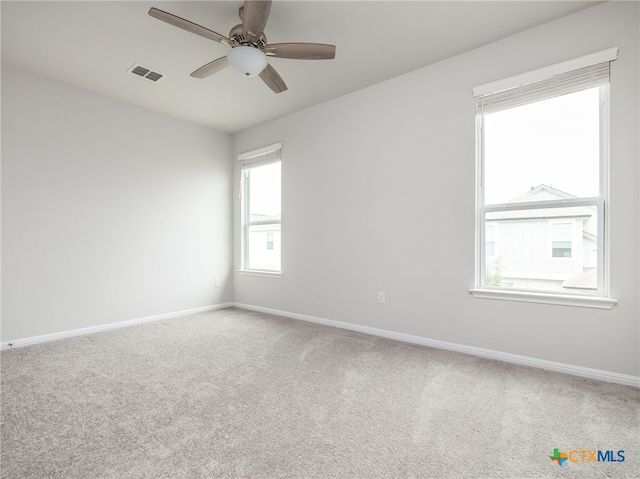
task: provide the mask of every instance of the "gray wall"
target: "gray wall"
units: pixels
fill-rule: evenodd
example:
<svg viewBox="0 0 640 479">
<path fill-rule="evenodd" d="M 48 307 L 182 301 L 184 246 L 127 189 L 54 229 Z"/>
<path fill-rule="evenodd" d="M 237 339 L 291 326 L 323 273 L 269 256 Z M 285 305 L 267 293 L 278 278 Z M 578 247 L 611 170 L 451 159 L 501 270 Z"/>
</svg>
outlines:
<svg viewBox="0 0 640 479">
<path fill-rule="evenodd" d="M 231 141 L 228 135 L 174 119 L 3 65 L 2 78 L 2 340 L 7 341 L 218 304 L 232 300 L 231 269 Z M 220 288 L 213 287 L 216 276 L 223 282 Z"/>
<path fill-rule="evenodd" d="M 234 300 L 240 303 L 346 322 L 499 351 L 636 376 L 640 375 L 639 334 L 639 129 L 639 10 L 637 2 L 615 2 L 598 6 L 414 72 L 297 113 L 252 128 L 234 135 L 235 154 L 283 140 L 282 279 L 275 279 L 234 274 Z M 611 292 L 620 302 L 610 311 L 472 298 L 468 291 L 474 284 L 475 109 L 471 91 L 474 86 L 615 46 L 619 47 L 619 59 L 612 63 L 611 92 Z M 239 268 L 239 212 L 236 200 L 234 218 L 234 263 Z M 385 290 L 387 304 L 377 305 L 376 291 Z M 234 188 L 238 187 L 239 168 L 236 164 Z"/>
</svg>

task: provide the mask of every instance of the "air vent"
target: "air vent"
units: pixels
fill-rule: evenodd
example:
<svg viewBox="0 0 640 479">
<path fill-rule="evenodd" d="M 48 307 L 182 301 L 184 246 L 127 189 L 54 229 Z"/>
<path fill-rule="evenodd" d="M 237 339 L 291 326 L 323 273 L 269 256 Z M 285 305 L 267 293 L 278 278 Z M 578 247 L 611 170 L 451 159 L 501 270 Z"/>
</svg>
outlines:
<svg viewBox="0 0 640 479">
<path fill-rule="evenodd" d="M 164 78 L 165 75 L 158 72 L 152 70 L 139 64 L 135 64 L 127 71 L 130 73 L 137 76 L 144 78 L 153 82 L 157 82 Z"/>
</svg>

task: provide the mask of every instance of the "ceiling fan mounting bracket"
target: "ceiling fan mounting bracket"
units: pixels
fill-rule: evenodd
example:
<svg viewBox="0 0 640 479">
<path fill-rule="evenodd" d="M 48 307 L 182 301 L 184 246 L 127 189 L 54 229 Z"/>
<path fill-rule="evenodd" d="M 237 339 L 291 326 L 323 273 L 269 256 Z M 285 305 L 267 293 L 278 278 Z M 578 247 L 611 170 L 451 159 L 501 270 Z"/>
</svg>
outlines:
<svg viewBox="0 0 640 479">
<path fill-rule="evenodd" d="M 251 42 L 247 40 L 244 36 L 243 31 L 243 24 L 235 25 L 229 32 L 229 37 L 232 42 L 232 47 L 237 46 L 253 46 L 262 50 L 267 43 L 267 38 L 263 32 L 257 42 Z"/>
</svg>

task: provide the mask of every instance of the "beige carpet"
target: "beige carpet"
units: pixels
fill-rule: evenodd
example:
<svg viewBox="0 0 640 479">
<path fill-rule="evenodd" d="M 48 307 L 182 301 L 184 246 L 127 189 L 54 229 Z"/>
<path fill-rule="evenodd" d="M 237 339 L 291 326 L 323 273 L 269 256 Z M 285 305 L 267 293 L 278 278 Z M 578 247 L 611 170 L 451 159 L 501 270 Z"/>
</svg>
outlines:
<svg viewBox="0 0 640 479">
<path fill-rule="evenodd" d="M 1 352 L 2 385 L 1 478 L 250 478 L 640 478 L 640 390 L 388 340 L 353 332 L 235 309 L 227 309 Z M 561 452 L 588 450 L 624 451 L 624 462 L 566 462 L 561 466 L 550 459 L 556 447 Z"/>
</svg>

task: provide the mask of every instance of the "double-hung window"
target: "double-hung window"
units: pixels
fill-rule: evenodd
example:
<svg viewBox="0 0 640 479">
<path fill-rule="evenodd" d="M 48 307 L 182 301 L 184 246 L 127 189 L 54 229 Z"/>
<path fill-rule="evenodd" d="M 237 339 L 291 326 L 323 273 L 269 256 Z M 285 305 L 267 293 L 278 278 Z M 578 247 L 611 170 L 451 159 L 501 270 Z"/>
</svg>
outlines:
<svg viewBox="0 0 640 479">
<path fill-rule="evenodd" d="M 270 274 L 277 274 L 281 272 L 281 154 L 282 144 L 278 143 L 270 146 L 242 154 L 238 158 L 241 164 L 241 219 L 242 227 L 241 256 L 241 271 Z"/>
<path fill-rule="evenodd" d="M 616 301 L 609 299 L 607 242 L 609 103 L 609 63 L 617 57 L 617 48 L 608 50 L 475 88 L 477 137 L 476 285 L 471 293 L 479 297 L 610 308 Z"/>
</svg>

